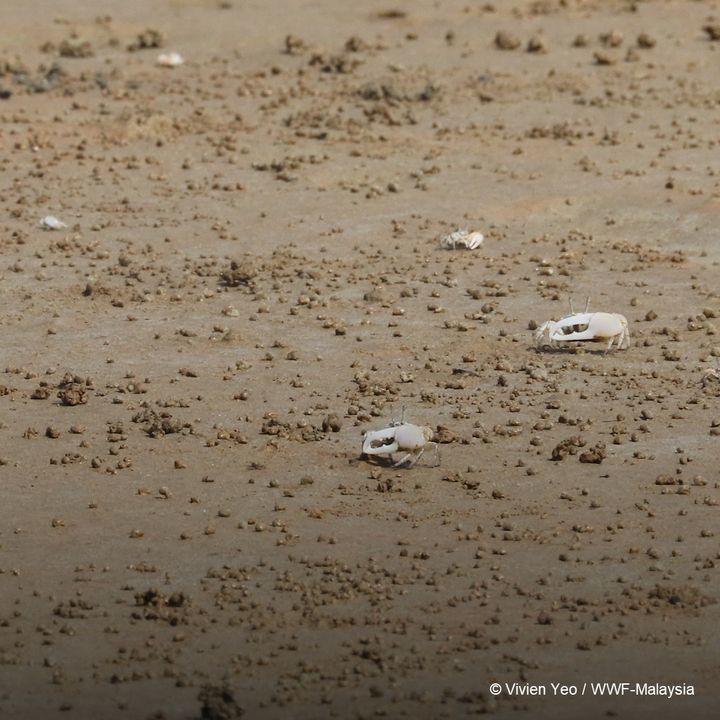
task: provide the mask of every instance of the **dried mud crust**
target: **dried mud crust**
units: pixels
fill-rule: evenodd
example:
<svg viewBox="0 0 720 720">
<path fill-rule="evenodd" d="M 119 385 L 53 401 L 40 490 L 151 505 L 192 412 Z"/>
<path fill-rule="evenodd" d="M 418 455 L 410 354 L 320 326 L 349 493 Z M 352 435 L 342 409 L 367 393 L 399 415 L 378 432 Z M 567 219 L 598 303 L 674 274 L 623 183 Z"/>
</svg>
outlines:
<svg viewBox="0 0 720 720">
<path fill-rule="evenodd" d="M 50 19 L 34 4 L 8 0 L 0 64 L 0 716 L 29 718 L 448 717 L 555 718 L 597 714 L 649 719 L 658 707 L 625 697 L 582 701 L 491 696 L 489 682 L 694 682 L 697 696 L 662 702 L 667 718 L 712 717 L 717 708 L 718 578 L 719 299 L 717 273 L 717 92 L 712 72 L 719 46 L 712 3 L 566 1 L 379 5 L 332 3 L 94 3 L 92 15 L 72 0 L 57 0 Z M 628 319 L 632 345 L 606 354 L 595 346 L 536 350 L 533 331 L 590 297 L 593 310 L 622 313 Z M 431 427 L 437 447 L 409 470 L 361 460 L 362 434 L 400 421 Z M 475 249 L 443 249 L 440 239 L 461 228 L 485 235 Z M 186 63 L 174 69 L 156 67 L 157 49 L 181 51 Z M 51 213 L 68 227 L 46 232 L 37 223 Z"/>
</svg>

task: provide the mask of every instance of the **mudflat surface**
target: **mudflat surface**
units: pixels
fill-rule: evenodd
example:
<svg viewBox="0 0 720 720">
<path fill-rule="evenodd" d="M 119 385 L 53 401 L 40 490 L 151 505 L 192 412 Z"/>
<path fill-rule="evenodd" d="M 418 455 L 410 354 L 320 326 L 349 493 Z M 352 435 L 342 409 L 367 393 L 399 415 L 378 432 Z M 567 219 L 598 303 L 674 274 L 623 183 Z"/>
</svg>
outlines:
<svg viewBox="0 0 720 720">
<path fill-rule="evenodd" d="M 712 718 L 720 702 L 719 379 L 711 373 L 720 358 L 718 94 L 720 11 L 717 2 L 513 1 L 332 2 L 3 0 L 0 61 L 0 718 L 142 718 L 457 718 L 486 713 L 502 718 Z M 541 353 L 533 345 L 533 327 L 582 307 L 589 295 L 591 310 L 625 314 L 633 341 L 626 351 L 576 344 Z M 360 457 L 362 433 L 401 419 L 433 429 L 437 441 L 411 469 Z M 589 685 L 608 681 L 693 687 L 692 697 L 594 696 Z M 476 250 L 441 249 L 440 237 L 458 228 L 482 231 L 486 241 Z M 180 51 L 184 65 L 159 68 L 158 53 Z M 546 696 L 519 696 L 512 684 L 545 686 Z M 578 696 L 553 696 L 551 682 L 578 686 Z M 44 231 L 38 221 L 56 215 L 68 228 Z"/>
</svg>

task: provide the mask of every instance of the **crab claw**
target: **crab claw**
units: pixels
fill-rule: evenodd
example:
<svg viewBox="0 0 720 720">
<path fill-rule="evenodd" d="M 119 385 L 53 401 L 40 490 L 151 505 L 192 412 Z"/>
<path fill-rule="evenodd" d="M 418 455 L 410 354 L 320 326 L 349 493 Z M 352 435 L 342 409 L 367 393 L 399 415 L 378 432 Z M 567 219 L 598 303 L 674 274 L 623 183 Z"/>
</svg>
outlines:
<svg viewBox="0 0 720 720">
<path fill-rule="evenodd" d="M 399 449 L 398 441 L 395 439 L 397 427 L 390 427 L 374 431 L 369 431 L 365 434 L 362 449 L 363 454 L 369 455 L 386 454 L 391 454 Z"/>
</svg>

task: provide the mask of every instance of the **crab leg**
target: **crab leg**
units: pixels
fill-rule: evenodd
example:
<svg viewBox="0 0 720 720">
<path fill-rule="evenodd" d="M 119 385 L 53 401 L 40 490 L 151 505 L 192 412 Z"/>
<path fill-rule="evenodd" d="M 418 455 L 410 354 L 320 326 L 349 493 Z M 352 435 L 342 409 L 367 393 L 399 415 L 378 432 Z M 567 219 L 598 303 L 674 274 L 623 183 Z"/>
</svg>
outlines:
<svg viewBox="0 0 720 720">
<path fill-rule="evenodd" d="M 418 459 L 412 453 L 409 453 L 399 460 L 393 463 L 392 467 L 399 467 L 405 464 L 409 459 L 413 458 L 408 467 L 412 467 Z"/>
<path fill-rule="evenodd" d="M 628 348 L 630 345 L 630 334 L 628 328 L 624 327 L 622 334 L 621 343 L 621 347 Z"/>
<path fill-rule="evenodd" d="M 398 461 L 393 464 L 393 467 L 398 467 L 405 464 L 409 460 L 411 460 L 408 466 L 410 468 L 414 466 L 420 459 L 424 452 L 424 448 L 420 448 L 419 453 L 415 454 L 412 452 L 408 453 L 405 457 Z"/>
</svg>

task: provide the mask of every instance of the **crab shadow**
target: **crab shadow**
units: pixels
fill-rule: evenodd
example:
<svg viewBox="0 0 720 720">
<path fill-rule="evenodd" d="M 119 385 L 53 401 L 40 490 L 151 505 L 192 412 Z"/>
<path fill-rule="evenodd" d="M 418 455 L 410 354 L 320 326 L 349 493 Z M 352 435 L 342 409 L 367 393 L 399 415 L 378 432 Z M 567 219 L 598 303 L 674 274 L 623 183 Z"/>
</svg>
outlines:
<svg viewBox="0 0 720 720">
<path fill-rule="evenodd" d="M 568 347 L 557 347 L 546 346 L 542 347 L 536 347 L 534 348 L 536 355 L 586 355 L 599 356 L 603 357 L 612 354 L 617 349 L 613 348 L 609 350 L 602 348 L 592 349 L 588 348 Z"/>
<path fill-rule="evenodd" d="M 365 462 L 373 466 L 395 469 L 410 469 L 414 467 L 428 467 L 430 468 L 439 467 L 441 463 L 440 451 L 438 450 L 430 454 L 435 458 L 431 461 L 427 454 L 413 462 L 412 458 L 399 462 L 390 456 L 376 455 L 370 455 L 361 452 L 355 462 Z"/>
</svg>

